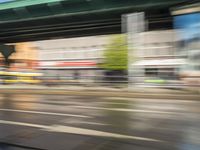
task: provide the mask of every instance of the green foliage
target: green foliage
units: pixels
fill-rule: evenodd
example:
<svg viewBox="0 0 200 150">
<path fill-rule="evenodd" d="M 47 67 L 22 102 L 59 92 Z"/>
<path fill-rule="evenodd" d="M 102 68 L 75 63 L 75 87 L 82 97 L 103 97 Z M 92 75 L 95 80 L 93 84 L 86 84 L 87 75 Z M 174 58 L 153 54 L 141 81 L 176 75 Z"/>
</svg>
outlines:
<svg viewBox="0 0 200 150">
<path fill-rule="evenodd" d="M 104 56 L 105 59 L 103 64 L 102 65 L 103 68 L 107 70 L 127 70 L 127 65 L 128 59 L 126 38 L 125 35 L 114 35 L 111 39 L 110 43 L 107 47 L 105 51 Z"/>
</svg>

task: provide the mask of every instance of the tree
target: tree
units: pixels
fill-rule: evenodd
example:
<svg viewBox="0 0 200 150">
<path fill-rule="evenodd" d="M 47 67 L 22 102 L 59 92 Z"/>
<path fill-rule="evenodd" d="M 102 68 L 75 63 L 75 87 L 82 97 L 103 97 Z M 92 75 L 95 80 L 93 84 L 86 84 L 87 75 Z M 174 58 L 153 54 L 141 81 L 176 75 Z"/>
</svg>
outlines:
<svg viewBox="0 0 200 150">
<path fill-rule="evenodd" d="M 128 60 L 127 47 L 126 39 L 125 35 L 115 35 L 113 36 L 112 36 L 109 44 L 106 48 L 104 55 L 104 62 L 102 66 L 105 70 L 112 71 L 127 71 L 127 64 Z"/>
<path fill-rule="evenodd" d="M 104 62 L 101 67 L 105 69 L 106 80 L 113 81 L 122 81 L 127 80 L 127 71 L 128 59 L 127 46 L 126 39 L 125 35 L 115 35 L 111 37 L 110 42 L 106 48 L 105 50 L 104 57 Z"/>
</svg>

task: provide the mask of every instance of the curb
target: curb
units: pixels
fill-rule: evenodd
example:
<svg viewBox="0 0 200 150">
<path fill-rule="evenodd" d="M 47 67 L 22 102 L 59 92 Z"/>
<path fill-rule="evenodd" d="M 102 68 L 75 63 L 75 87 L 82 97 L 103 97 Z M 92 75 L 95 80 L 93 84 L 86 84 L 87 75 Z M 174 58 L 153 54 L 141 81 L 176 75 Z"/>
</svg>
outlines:
<svg viewBox="0 0 200 150">
<path fill-rule="evenodd" d="M 84 89 L 80 90 L 74 90 L 68 89 L 70 90 L 64 89 L 27 89 L 23 88 L 17 89 L 16 88 L 4 89 L 0 88 L 0 93 L 3 94 L 29 94 L 54 95 L 68 95 L 87 96 L 92 96 L 96 97 L 98 96 L 117 97 L 136 98 L 143 98 L 154 99 L 152 98 L 159 99 L 166 99 L 171 100 L 169 99 L 176 100 L 174 99 L 185 100 L 200 100 L 200 94 L 188 93 L 189 92 L 181 93 L 174 93 L 176 92 L 169 93 L 171 92 L 167 93 L 163 92 L 162 94 L 161 92 L 155 93 L 137 92 L 136 92 L 117 90 L 119 91 L 113 91 L 105 90 L 107 91 L 99 90 L 88 90 Z"/>
</svg>

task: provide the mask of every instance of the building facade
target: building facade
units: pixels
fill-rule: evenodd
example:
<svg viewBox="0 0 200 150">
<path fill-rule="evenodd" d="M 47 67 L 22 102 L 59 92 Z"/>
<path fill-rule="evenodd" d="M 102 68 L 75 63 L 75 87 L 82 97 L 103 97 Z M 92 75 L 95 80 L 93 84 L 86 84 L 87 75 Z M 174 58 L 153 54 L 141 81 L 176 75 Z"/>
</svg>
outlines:
<svg viewBox="0 0 200 150">
<path fill-rule="evenodd" d="M 138 68 L 140 69 L 140 73 L 139 76 L 142 77 L 142 81 L 140 80 L 141 82 L 149 79 L 155 79 L 172 80 L 177 79 L 179 67 L 185 63 L 183 57 L 185 56 L 181 56 L 178 49 L 177 44 L 177 35 L 175 30 L 164 30 L 162 31 L 152 31 L 140 33 L 139 37 L 141 42 L 140 46 L 137 48 L 135 54 L 137 58 L 137 60 L 133 65 L 133 67 Z"/>
<path fill-rule="evenodd" d="M 36 69 L 36 67 L 38 59 L 38 51 L 34 45 L 30 42 L 26 42 L 22 43 L 16 43 L 11 45 L 15 45 L 15 52 L 11 54 L 11 56 L 9 57 L 10 63 L 11 61 L 9 68 L 7 68 L 11 71 L 32 71 Z M 1 68 L 5 68 L 4 59 L 1 53 L 0 54 L 0 64 Z"/>
<path fill-rule="evenodd" d="M 90 79 L 99 77 L 103 75 L 103 71 L 102 70 L 99 66 L 100 62 L 101 64 L 103 59 L 103 54 L 108 41 L 109 36 L 94 36 L 92 37 L 86 37 L 67 39 L 63 39 L 43 41 L 34 42 L 34 45 L 37 47 L 38 51 L 38 59 L 39 63 L 37 68 L 41 70 L 45 75 L 46 77 L 50 77 L 58 79 Z"/>
</svg>

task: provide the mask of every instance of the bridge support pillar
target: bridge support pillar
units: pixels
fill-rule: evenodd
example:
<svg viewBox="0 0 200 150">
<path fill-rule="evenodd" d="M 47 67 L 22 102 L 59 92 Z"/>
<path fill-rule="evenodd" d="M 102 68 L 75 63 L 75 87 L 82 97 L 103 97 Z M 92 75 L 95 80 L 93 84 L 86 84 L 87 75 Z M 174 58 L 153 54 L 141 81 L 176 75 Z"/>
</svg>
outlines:
<svg viewBox="0 0 200 150">
<path fill-rule="evenodd" d="M 127 35 L 128 53 L 128 88 L 132 88 L 136 83 L 141 82 L 142 79 L 143 81 L 144 72 L 143 74 L 144 70 L 145 69 L 134 67 L 134 62 L 138 60 L 138 52 L 141 48 L 142 44 L 143 45 L 141 40 L 143 40 L 139 37 L 139 33 L 144 32 L 145 26 L 145 24 L 144 13 L 142 12 L 138 13 L 134 13 L 123 15 L 122 16 L 122 33 L 128 34 Z"/>
</svg>

